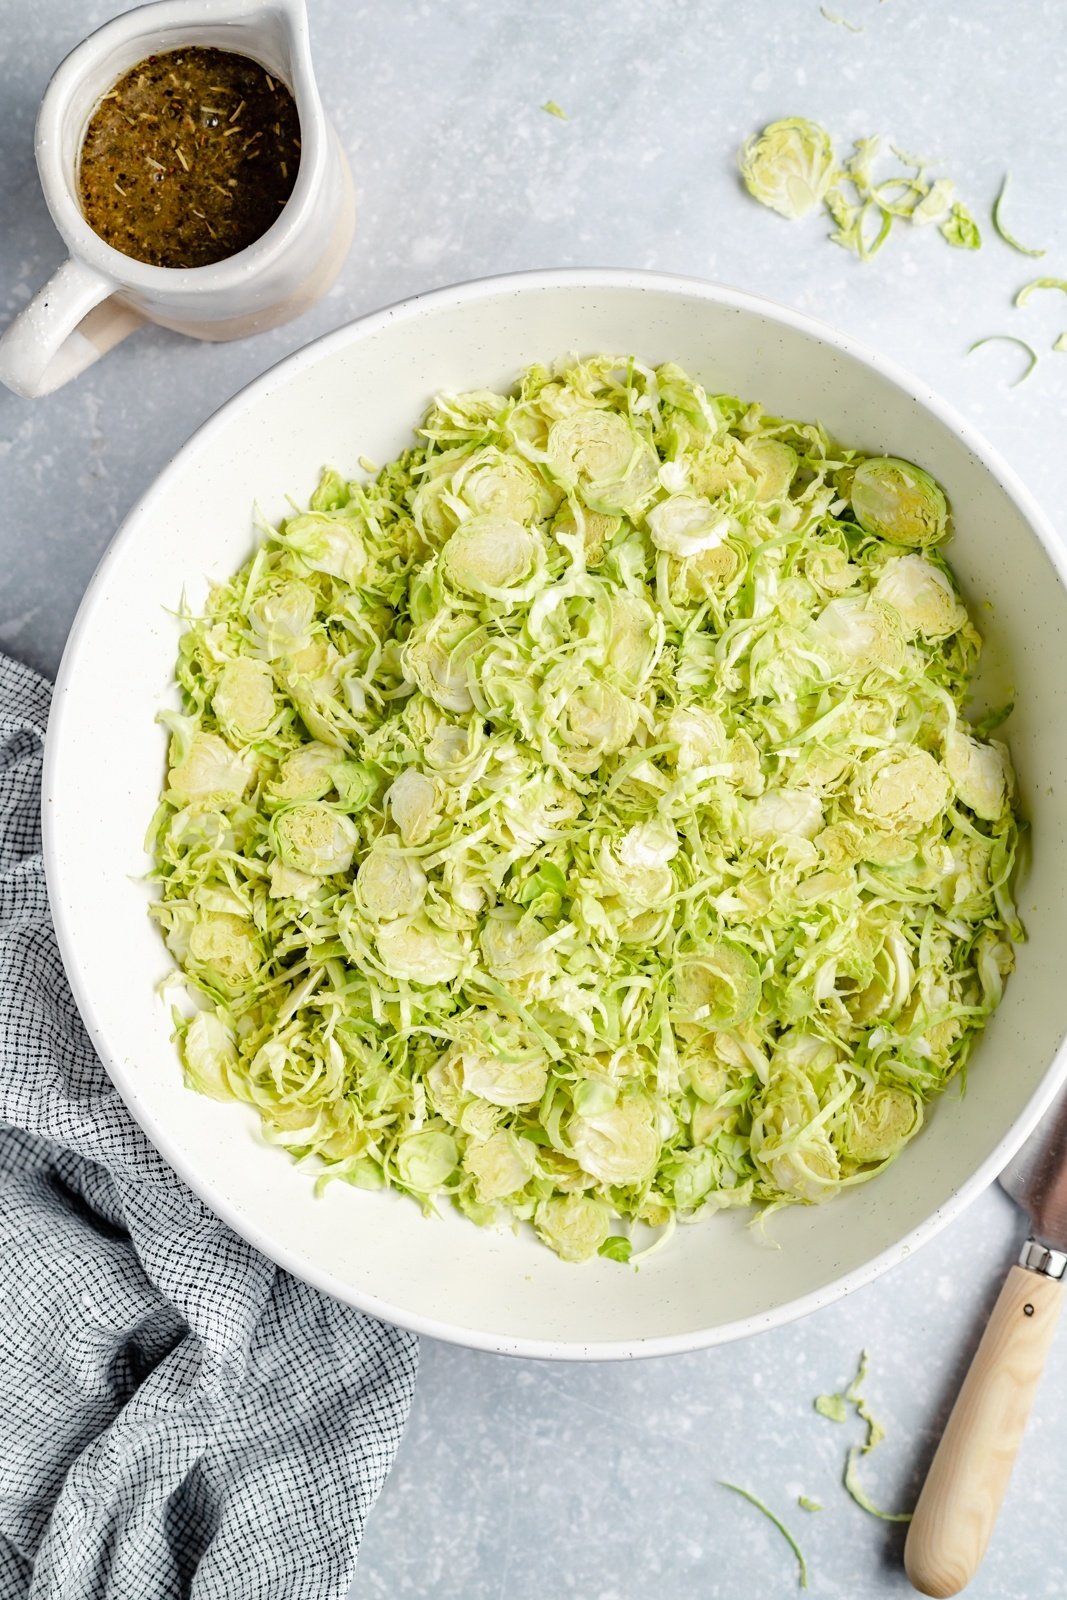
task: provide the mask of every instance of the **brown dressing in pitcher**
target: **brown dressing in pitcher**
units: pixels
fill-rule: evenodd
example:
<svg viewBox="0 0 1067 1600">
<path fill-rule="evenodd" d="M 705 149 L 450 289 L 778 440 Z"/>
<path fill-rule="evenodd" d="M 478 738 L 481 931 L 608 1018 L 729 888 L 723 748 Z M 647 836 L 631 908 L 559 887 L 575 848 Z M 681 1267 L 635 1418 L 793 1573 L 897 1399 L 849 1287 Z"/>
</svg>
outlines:
<svg viewBox="0 0 1067 1600">
<path fill-rule="evenodd" d="M 103 98 L 90 119 L 81 150 L 78 178 L 80 204 L 90 226 L 112 247 L 137 260 L 164 267 L 196 267 L 214 264 L 243 250 L 270 229 L 292 192 L 300 159 L 300 127 L 292 92 L 251 58 L 216 48 L 190 47 L 152 55 L 126 72 Z"/>
</svg>

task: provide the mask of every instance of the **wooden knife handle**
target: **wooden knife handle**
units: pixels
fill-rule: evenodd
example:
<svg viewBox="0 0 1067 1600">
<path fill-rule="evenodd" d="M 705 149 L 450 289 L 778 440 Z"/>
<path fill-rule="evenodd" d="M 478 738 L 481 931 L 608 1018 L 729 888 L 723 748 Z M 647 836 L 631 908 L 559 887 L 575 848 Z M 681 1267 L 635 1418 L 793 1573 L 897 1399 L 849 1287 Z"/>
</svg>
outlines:
<svg viewBox="0 0 1067 1600">
<path fill-rule="evenodd" d="M 909 1529 L 904 1560 L 909 1580 L 920 1593 L 937 1598 L 955 1596 L 970 1582 L 981 1562 L 999 1511 L 1059 1317 L 1064 1296 L 1063 1282 L 1015 1265 L 1011 1267 L 934 1456 Z"/>
</svg>

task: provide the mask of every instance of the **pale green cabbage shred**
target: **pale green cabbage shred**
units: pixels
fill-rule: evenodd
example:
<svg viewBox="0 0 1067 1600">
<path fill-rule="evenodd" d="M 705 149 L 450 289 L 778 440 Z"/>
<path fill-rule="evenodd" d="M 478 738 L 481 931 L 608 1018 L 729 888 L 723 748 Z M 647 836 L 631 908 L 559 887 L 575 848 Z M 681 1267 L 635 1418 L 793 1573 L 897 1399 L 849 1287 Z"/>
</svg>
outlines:
<svg viewBox="0 0 1067 1600">
<path fill-rule="evenodd" d="M 851 1406 L 868 1431 L 863 1443 L 851 1445 L 847 1452 L 842 1480 L 845 1489 L 860 1508 L 883 1521 L 904 1523 L 912 1521 L 913 1512 L 894 1513 L 884 1511 L 873 1503 L 859 1479 L 858 1469 L 860 1460 L 871 1453 L 886 1437 L 884 1427 L 871 1411 L 863 1393 L 863 1386 L 868 1376 L 868 1354 L 862 1350 L 856 1374 L 844 1392 L 818 1395 L 814 1401 L 814 1409 L 821 1415 L 837 1423 L 847 1422 Z"/>
<path fill-rule="evenodd" d="M 629 1256 L 630 1242 L 717 1208 L 819 1201 L 878 1173 L 921 1127 L 924 1105 L 957 1074 L 999 997 L 1021 932 L 1010 892 L 1019 836 L 1005 746 L 974 737 L 961 712 L 980 642 L 938 547 L 951 526 L 943 491 L 916 465 L 840 449 L 817 424 L 782 420 L 736 398 L 708 395 L 677 366 L 605 357 L 529 369 L 513 391 L 441 395 L 429 410 L 415 446 L 366 483 L 326 471 L 307 511 L 288 516 L 185 629 L 177 669 L 184 708 L 162 714 L 171 734 L 168 781 L 151 832 L 160 925 L 199 1008 L 174 1010 L 187 1083 L 257 1109 L 267 1136 L 329 1177 L 451 1201 L 476 1222 L 527 1221 L 564 1260 Z"/>
<path fill-rule="evenodd" d="M 829 239 L 866 261 L 874 257 L 886 242 L 897 222 L 923 227 L 934 223 L 947 242 L 956 248 L 977 249 L 981 247 L 981 231 L 967 207 L 956 198 L 955 184 L 945 177 L 933 178 L 926 160 L 890 145 L 899 169 L 880 178 L 875 175 L 883 141 L 878 136 L 854 139 L 852 154 L 838 162 L 829 134 L 819 125 L 801 117 L 775 121 L 745 142 L 738 153 L 739 171 L 748 190 L 756 200 L 791 221 L 804 217 L 822 204 L 836 226 Z M 1000 235 L 1016 248 L 1025 250 L 1004 232 L 994 208 L 994 222 Z M 846 19 L 823 9 L 824 16 L 856 31 Z"/>
</svg>

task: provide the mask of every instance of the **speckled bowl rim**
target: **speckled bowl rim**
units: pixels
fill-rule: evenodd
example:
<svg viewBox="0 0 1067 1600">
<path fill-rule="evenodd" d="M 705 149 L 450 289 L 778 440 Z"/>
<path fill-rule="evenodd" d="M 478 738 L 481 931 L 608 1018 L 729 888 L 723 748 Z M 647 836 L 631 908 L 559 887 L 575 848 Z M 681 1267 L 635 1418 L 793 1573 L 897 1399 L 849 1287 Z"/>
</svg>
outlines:
<svg viewBox="0 0 1067 1600">
<path fill-rule="evenodd" d="M 61 894 L 53 825 L 56 754 L 63 739 L 64 706 L 82 640 L 92 625 L 97 596 L 104 591 L 107 569 L 167 491 L 176 467 L 228 428 L 246 408 L 337 349 L 358 342 L 394 323 L 421 317 L 428 312 L 506 294 L 527 295 L 562 288 L 639 290 L 659 295 L 701 297 L 740 311 L 751 310 L 826 344 L 876 372 L 951 430 L 1014 502 L 1067 591 L 1067 556 L 1050 522 L 1015 471 L 954 408 L 898 363 L 816 318 L 761 295 L 686 275 L 621 269 L 567 268 L 530 270 L 475 279 L 408 297 L 358 318 L 291 353 L 240 390 L 194 432 L 132 508 L 105 551 L 81 602 L 68 638 L 54 690 L 43 768 L 42 803 L 44 862 L 59 946 L 74 997 L 96 1052 L 132 1115 L 169 1165 L 215 1214 L 267 1258 L 321 1291 L 368 1314 L 421 1335 L 496 1354 L 570 1361 L 643 1358 L 692 1352 L 758 1334 L 802 1318 L 871 1283 L 936 1236 L 993 1182 L 1033 1129 L 1067 1078 L 1067 1052 L 1062 1041 L 1039 1087 L 990 1154 L 951 1198 L 892 1246 L 812 1293 L 782 1303 L 771 1311 L 676 1335 L 585 1344 L 485 1334 L 397 1308 L 311 1265 L 296 1251 L 278 1246 L 217 1194 L 150 1111 L 127 1092 L 126 1069 L 108 1043 L 78 968 L 74 931 Z"/>
</svg>

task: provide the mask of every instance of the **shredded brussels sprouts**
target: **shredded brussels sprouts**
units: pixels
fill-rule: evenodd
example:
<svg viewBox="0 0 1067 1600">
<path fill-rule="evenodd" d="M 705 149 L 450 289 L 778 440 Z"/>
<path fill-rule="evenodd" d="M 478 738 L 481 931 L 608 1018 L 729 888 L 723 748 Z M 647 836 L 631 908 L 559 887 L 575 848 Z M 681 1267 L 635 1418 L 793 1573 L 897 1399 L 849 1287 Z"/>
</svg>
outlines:
<svg viewBox="0 0 1067 1600">
<path fill-rule="evenodd" d="M 943 490 L 917 465 L 839 448 L 818 425 L 772 417 L 754 403 L 707 394 L 677 366 L 598 358 L 526 372 L 512 393 L 443 394 L 429 410 L 416 444 L 367 483 L 326 472 L 307 509 L 285 519 L 183 633 L 177 667 L 183 709 L 162 714 L 171 734 L 168 778 L 152 829 L 159 926 L 201 1009 L 175 1019 L 188 1084 L 255 1107 L 268 1137 L 331 1178 L 451 1201 L 475 1222 L 526 1221 L 564 1260 L 627 1259 L 679 1221 L 718 1209 L 820 1201 L 881 1171 L 920 1129 L 926 1105 L 958 1074 L 1001 993 L 1021 931 L 1010 891 L 1019 837 L 1006 747 L 978 736 L 961 714 L 980 641 L 939 548 L 951 525 Z"/>
<path fill-rule="evenodd" d="M 857 1371 L 845 1392 L 817 1396 L 813 1408 L 821 1415 L 835 1422 L 842 1423 L 848 1419 L 850 1405 L 867 1430 L 863 1443 L 850 1446 L 847 1453 L 842 1479 L 843 1485 L 857 1505 L 872 1516 L 888 1522 L 903 1523 L 912 1521 L 912 1512 L 892 1513 L 883 1511 L 872 1502 L 859 1480 L 858 1467 L 861 1458 L 871 1453 L 885 1438 L 885 1429 L 871 1412 L 862 1390 L 868 1371 L 868 1352 L 862 1351 Z"/>
<path fill-rule="evenodd" d="M 835 176 L 835 160 L 829 136 L 820 126 L 805 118 L 789 118 L 770 123 L 760 134 L 749 139 L 739 152 L 738 161 L 743 181 L 753 197 L 789 220 L 795 220 L 808 214 L 822 202 Z"/>
<path fill-rule="evenodd" d="M 1002 220 L 1001 211 L 1008 187 L 1009 175 L 1006 173 L 992 208 L 992 218 L 995 230 L 1001 239 L 1017 252 L 1033 258 L 1041 258 L 1047 253 L 1045 249 L 1025 246 L 1007 229 Z"/>
<path fill-rule="evenodd" d="M 940 225 L 942 235 L 950 245 L 958 248 L 977 249 L 981 247 L 981 235 L 976 221 L 973 216 L 962 202 L 956 201 L 952 206 L 947 217 Z"/>
<path fill-rule="evenodd" d="M 1027 363 L 1023 370 L 1010 386 L 1015 387 L 1029 376 L 1038 362 L 1038 356 L 1033 347 L 1021 339 L 1010 335 L 995 334 L 978 339 L 968 347 L 968 354 L 982 347 L 995 342 L 1004 342 L 1013 344 L 1023 351 L 1027 358 Z"/>
<path fill-rule="evenodd" d="M 926 159 L 889 146 L 903 170 L 876 179 L 874 171 L 883 143 L 878 136 L 855 139 L 852 154 L 838 164 L 829 135 L 821 126 L 800 117 L 774 122 L 744 144 L 737 156 L 742 176 L 752 197 L 792 221 L 807 215 L 821 203 L 836 227 L 830 240 L 868 261 L 884 246 L 896 222 L 908 222 L 919 227 L 934 223 L 950 246 L 975 250 L 981 246 L 981 234 L 973 215 L 956 196 L 955 184 L 947 178 L 931 178 Z M 831 21 L 860 32 L 846 19 L 823 8 L 822 14 Z M 1006 237 L 995 212 L 993 220 L 1002 237 Z"/>
<path fill-rule="evenodd" d="M 743 1498 L 757 1509 L 778 1531 L 782 1535 L 796 1558 L 798 1570 L 798 1586 L 802 1589 L 808 1589 L 808 1572 L 806 1560 L 798 1541 L 781 1519 L 769 1508 L 765 1502 L 749 1490 L 726 1480 L 718 1480 L 719 1485 Z M 802 1496 L 799 1503 L 804 1509 L 822 1509 L 814 1502 L 806 1502 Z"/>
<path fill-rule="evenodd" d="M 1049 289 L 1067 293 L 1067 279 L 1046 276 L 1031 280 L 1016 293 L 1013 304 L 1017 307 L 1023 307 L 1037 290 Z"/>
<path fill-rule="evenodd" d="M 821 1415 L 829 1420 L 842 1424 L 848 1420 L 848 1401 L 846 1395 L 841 1393 L 819 1394 L 813 1402 L 814 1409 Z"/>
<path fill-rule="evenodd" d="M 858 34 L 864 31 L 862 25 L 857 24 L 841 14 L 831 11 L 825 6 L 820 6 L 820 14 L 829 22 L 841 26 L 851 33 Z"/>
</svg>

